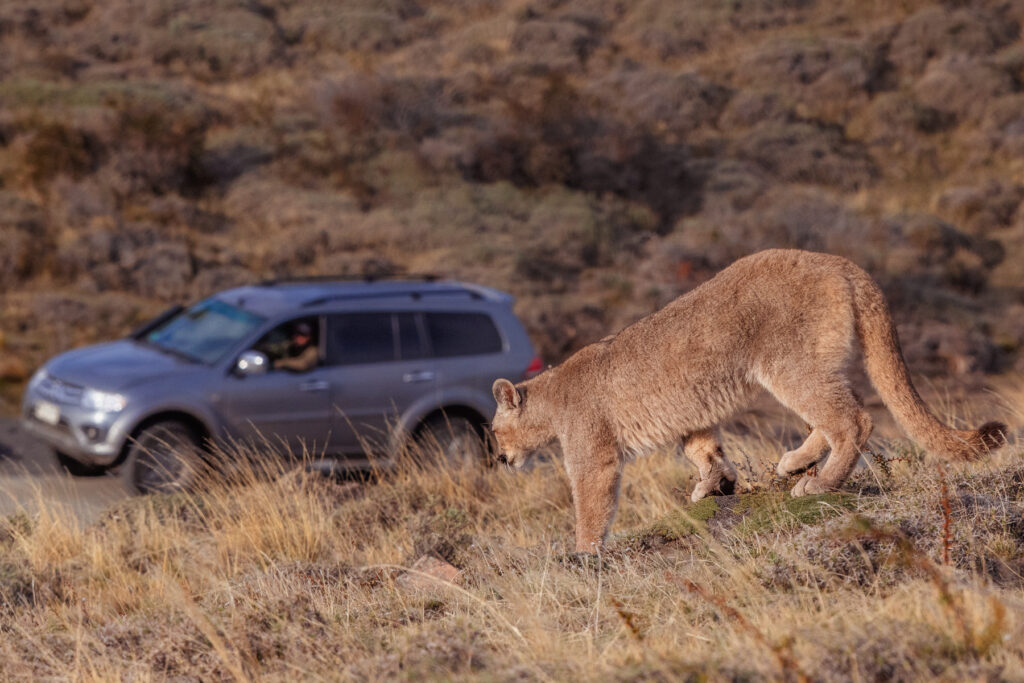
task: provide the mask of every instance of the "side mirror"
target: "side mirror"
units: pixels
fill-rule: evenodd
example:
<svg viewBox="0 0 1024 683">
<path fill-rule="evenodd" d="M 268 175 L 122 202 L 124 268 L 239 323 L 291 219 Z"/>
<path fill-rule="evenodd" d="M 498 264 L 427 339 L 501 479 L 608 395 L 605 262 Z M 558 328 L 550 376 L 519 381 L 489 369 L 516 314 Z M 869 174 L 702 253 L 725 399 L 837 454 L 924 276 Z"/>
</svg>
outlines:
<svg viewBox="0 0 1024 683">
<path fill-rule="evenodd" d="M 237 376 L 242 377 L 255 376 L 264 374 L 269 370 L 270 362 L 266 354 L 258 351 L 250 350 L 242 353 L 238 359 L 234 371 Z"/>
</svg>

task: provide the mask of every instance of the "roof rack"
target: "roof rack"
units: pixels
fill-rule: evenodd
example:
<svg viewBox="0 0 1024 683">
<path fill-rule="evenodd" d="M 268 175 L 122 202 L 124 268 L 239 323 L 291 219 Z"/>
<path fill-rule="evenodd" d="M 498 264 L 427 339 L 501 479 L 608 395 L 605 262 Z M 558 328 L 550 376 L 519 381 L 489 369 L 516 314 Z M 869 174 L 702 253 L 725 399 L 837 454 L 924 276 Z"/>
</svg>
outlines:
<svg viewBox="0 0 1024 683">
<path fill-rule="evenodd" d="M 421 274 L 397 274 L 385 275 L 369 274 L 355 275 L 351 274 L 294 276 L 267 279 L 259 282 L 257 286 L 269 287 L 284 284 L 293 284 L 327 282 L 363 282 L 370 283 L 378 281 L 408 281 L 435 282 L 443 279 L 440 275 L 429 273 Z"/>
<path fill-rule="evenodd" d="M 410 289 L 406 290 L 396 290 L 372 293 L 345 293 L 325 295 L 302 302 L 302 307 L 307 308 L 321 305 L 332 301 L 349 300 L 364 300 L 374 298 L 391 298 L 407 296 L 415 300 L 425 297 L 459 295 L 466 296 L 472 299 L 484 299 L 483 295 L 479 292 L 463 286 L 454 286 L 441 289 L 423 290 Z"/>
</svg>

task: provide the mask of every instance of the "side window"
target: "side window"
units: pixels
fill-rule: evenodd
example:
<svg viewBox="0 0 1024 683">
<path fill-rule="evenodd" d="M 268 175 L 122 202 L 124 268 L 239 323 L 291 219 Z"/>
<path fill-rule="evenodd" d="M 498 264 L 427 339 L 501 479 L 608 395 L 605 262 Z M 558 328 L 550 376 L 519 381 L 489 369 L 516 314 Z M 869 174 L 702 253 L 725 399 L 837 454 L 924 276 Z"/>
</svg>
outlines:
<svg viewBox="0 0 1024 683">
<path fill-rule="evenodd" d="M 327 362 L 331 365 L 350 365 L 391 361 L 396 359 L 396 342 L 391 313 L 353 313 L 333 315 L 328 318 L 327 353 Z"/>
<path fill-rule="evenodd" d="M 314 316 L 291 320 L 276 327 L 266 334 L 254 345 L 253 349 L 262 352 L 267 355 L 272 370 L 285 370 L 293 372 L 306 372 L 318 366 L 320 362 L 320 319 Z"/>
<path fill-rule="evenodd" d="M 415 313 L 400 313 L 395 316 L 399 346 L 399 357 L 403 360 L 415 360 L 423 358 L 427 355 L 420 329 L 419 322 Z"/>
<path fill-rule="evenodd" d="M 493 321 L 488 315 L 480 313 L 426 313 L 426 325 L 434 356 L 447 357 L 496 353 L 501 352 L 503 348 L 502 339 Z"/>
</svg>

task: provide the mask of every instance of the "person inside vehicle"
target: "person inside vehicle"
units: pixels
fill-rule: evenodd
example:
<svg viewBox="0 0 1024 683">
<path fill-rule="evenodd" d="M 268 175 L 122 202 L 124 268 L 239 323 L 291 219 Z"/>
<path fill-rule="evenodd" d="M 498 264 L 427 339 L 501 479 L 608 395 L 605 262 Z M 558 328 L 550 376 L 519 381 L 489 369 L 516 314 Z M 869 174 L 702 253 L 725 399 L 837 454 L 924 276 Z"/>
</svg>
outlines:
<svg viewBox="0 0 1024 683">
<path fill-rule="evenodd" d="M 318 347 L 313 337 L 313 327 L 308 321 L 297 321 L 292 327 L 290 338 L 282 350 L 280 356 L 273 361 L 273 368 L 288 370 L 294 372 L 305 372 L 314 368 L 319 363 L 319 354 Z"/>
</svg>

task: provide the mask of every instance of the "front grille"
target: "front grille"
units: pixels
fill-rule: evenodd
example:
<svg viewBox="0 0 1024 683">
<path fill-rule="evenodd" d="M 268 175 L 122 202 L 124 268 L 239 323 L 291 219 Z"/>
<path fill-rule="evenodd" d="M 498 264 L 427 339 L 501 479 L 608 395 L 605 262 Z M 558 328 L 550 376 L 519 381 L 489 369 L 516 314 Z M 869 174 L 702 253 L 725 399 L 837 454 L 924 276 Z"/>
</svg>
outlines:
<svg viewBox="0 0 1024 683">
<path fill-rule="evenodd" d="M 41 380 L 37 386 L 36 389 L 40 396 L 55 403 L 67 405 L 80 405 L 84 388 L 52 377 L 46 377 Z"/>
</svg>

